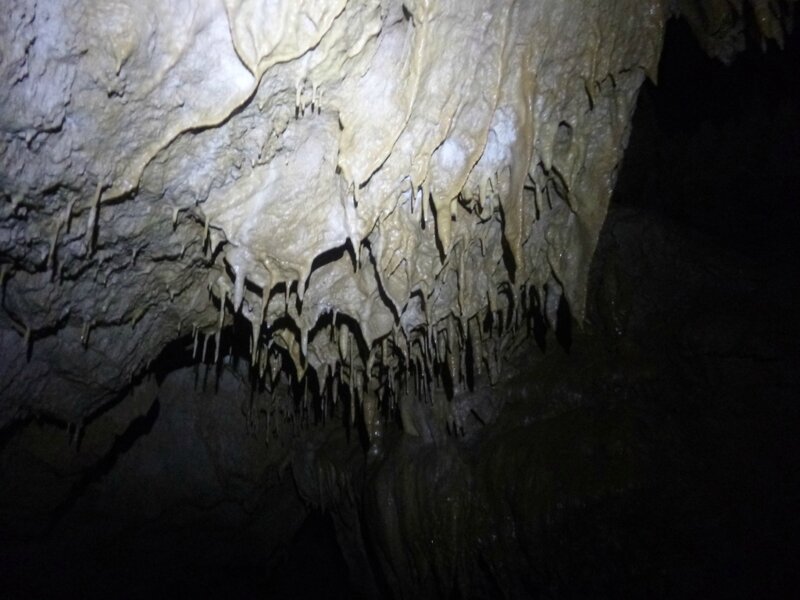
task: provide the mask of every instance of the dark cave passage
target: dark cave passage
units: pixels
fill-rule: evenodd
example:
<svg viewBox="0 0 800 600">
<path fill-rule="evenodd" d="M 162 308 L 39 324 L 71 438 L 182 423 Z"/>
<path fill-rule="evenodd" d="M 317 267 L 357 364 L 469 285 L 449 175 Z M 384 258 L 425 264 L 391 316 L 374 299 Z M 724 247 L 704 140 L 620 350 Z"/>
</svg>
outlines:
<svg viewBox="0 0 800 600">
<path fill-rule="evenodd" d="M 800 212 L 797 207 L 800 173 L 800 38 L 796 31 L 787 37 L 783 51 L 772 45 L 764 53 L 753 40 L 729 67 L 705 55 L 683 19 L 669 22 L 660 64 L 658 86 L 649 81 L 641 89 L 631 137 L 612 201 L 619 205 L 653 210 L 742 254 L 788 266 L 799 249 L 797 232 L 800 228 Z"/>
</svg>

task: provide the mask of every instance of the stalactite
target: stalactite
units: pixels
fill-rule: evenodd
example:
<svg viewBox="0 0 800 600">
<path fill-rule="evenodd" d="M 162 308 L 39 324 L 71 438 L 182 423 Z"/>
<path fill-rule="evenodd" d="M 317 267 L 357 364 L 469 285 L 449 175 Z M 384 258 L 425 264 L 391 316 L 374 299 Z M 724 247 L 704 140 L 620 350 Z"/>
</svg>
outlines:
<svg viewBox="0 0 800 600">
<path fill-rule="evenodd" d="M 433 203 L 436 209 L 436 226 L 442 247 L 442 251 L 445 257 L 449 254 L 451 239 L 451 212 L 450 203 L 446 198 L 438 197 L 433 197 Z"/>
<path fill-rule="evenodd" d="M 556 330 L 558 323 L 558 311 L 562 295 L 562 289 L 560 284 L 555 279 L 551 278 L 547 284 L 545 290 L 545 315 L 552 330 Z"/>
<path fill-rule="evenodd" d="M 243 266 L 237 264 L 233 266 L 235 277 L 234 281 L 233 306 L 234 313 L 236 313 L 240 310 L 244 297 L 245 282 L 246 276 Z"/>
<path fill-rule="evenodd" d="M 202 360 L 203 364 L 208 362 L 208 350 L 209 344 L 212 338 L 212 336 L 208 335 L 205 336 L 204 344 Z"/>
<path fill-rule="evenodd" d="M 209 233 L 210 221 L 207 213 L 204 217 L 204 227 L 202 239 L 202 246 L 205 251 L 209 246 Z"/>
<path fill-rule="evenodd" d="M 451 317 L 448 321 L 447 337 L 448 339 L 448 354 L 447 359 L 451 377 L 454 387 L 460 386 L 462 381 L 461 366 L 461 360 L 462 350 L 457 331 L 455 319 Z"/>
<path fill-rule="evenodd" d="M 51 276 L 55 274 L 55 268 L 56 254 L 58 242 L 58 238 L 60 231 L 66 220 L 66 218 L 58 220 L 50 241 L 50 247 L 47 260 L 48 268 L 51 272 Z"/>
<path fill-rule="evenodd" d="M 26 354 L 30 352 L 31 346 L 32 334 L 32 330 L 31 325 L 25 324 L 24 328 L 23 341 L 23 348 Z"/>
<path fill-rule="evenodd" d="M 93 198 L 90 208 L 86 232 L 86 241 L 90 251 L 90 253 L 93 253 L 95 248 L 95 234 L 98 217 L 103 190 L 103 183 L 102 179 L 98 179 L 95 192 Z"/>
<path fill-rule="evenodd" d="M 84 348 L 88 346 L 89 338 L 90 333 L 92 325 L 92 320 L 85 320 L 82 327 L 81 338 L 81 343 Z"/>
<path fill-rule="evenodd" d="M 422 185 L 422 191 L 420 204 L 421 210 L 421 225 L 423 229 L 426 227 L 427 219 L 427 214 L 429 198 L 429 190 L 427 186 L 428 185 L 425 180 Z"/>
</svg>

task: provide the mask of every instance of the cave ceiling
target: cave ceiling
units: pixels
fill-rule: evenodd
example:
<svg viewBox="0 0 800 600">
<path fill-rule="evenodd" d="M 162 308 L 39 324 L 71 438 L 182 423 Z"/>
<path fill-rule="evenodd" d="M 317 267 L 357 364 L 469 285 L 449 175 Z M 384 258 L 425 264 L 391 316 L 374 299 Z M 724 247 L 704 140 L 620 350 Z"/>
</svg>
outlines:
<svg viewBox="0 0 800 600">
<path fill-rule="evenodd" d="M 246 332 L 253 371 L 270 385 L 283 376 L 297 383 L 312 377 L 321 391 L 333 380 L 391 401 L 403 389 L 423 395 L 442 376 L 454 390 L 466 386 L 467 355 L 476 369 L 496 378 L 535 310 L 555 326 L 559 307 L 565 302 L 578 323 L 583 319 L 588 272 L 625 146 L 639 88 L 646 77 L 656 78 L 665 21 L 680 9 L 710 54 L 726 60 L 742 40 L 741 14 L 752 9 L 762 36 L 780 41 L 790 2 L 587 1 L 340 0 L 281 2 L 262 0 L 144 0 L 43 2 L 10 0 L 0 27 L 0 260 L 3 309 L 0 313 L 0 426 L 24 415 L 41 414 L 79 424 L 136 379 L 171 341 L 187 339 L 199 361 L 225 361 L 224 330 Z"/>
</svg>

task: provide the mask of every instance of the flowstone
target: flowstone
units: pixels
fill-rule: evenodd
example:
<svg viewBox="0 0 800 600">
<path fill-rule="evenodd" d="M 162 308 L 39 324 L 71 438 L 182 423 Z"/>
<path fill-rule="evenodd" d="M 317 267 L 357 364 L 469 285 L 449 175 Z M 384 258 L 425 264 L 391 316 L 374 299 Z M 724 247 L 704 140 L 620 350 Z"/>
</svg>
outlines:
<svg viewBox="0 0 800 600">
<path fill-rule="evenodd" d="M 335 402 L 334 390 L 344 386 L 372 416 L 376 401 L 394 407 L 401 396 L 451 397 L 470 385 L 471 373 L 485 373 L 494 381 L 538 311 L 554 326 L 563 301 L 580 323 L 584 314 L 587 275 L 626 140 L 639 85 L 655 75 L 669 3 L 659 0 L 513 2 L 335 0 L 275 4 L 256 0 L 45 3 L 13 0 L 0 30 L 0 257 L 3 285 L 0 425 L 29 414 L 44 414 L 78 426 L 119 393 L 171 340 L 193 338 L 197 356 L 218 362 L 226 352 L 222 331 L 249 321 L 251 362 L 269 388 L 282 378 Z M 785 3 L 753 1 L 763 34 L 779 39 Z M 744 9 L 740 3 L 709 3 L 708 14 L 682 7 L 700 21 L 734 25 Z"/>
</svg>

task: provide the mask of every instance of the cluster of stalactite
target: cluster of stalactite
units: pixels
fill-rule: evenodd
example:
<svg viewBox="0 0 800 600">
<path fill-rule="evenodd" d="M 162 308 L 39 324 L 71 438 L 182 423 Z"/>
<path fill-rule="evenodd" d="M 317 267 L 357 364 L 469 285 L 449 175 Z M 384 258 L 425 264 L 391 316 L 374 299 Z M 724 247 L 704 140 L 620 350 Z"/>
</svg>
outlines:
<svg viewBox="0 0 800 600">
<path fill-rule="evenodd" d="M 383 420 L 392 414 L 399 417 L 406 432 L 420 436 L 420 421 L 413 419 L 413 402 L 427 403 L 436 422 L 432 425 L 456 434 L 463 431 L 464 415 L 452 398 L 479 385 L 496 383 L 505 363 L 533 333 L 535 328 L 557 328 L 560 308 L 565 301 L 562 287 L 551 266 L 540 258 L 548 242 L 538 229 L 551 211 L 568 208 L 569 190 L 553 164 L 548 171 L 541 163 L 526 183 L 519 217 L 529 224 L 516 230 L 527 232 L 516 257 L 510 248 L 521 240 L 509 241 L 499 179 L 487 179 L 472 197 L 459 196 L 453 213 L 437 213 L 426 189 L 403 195 L 396 210 L 418 225 L 419 234 L 439 248 L 432 290 L 415 289 L 402 305 L 392 301 L 391 274 L 400 265 L 382 261 L 380 236 L 371 236 L 360 242 L 357 252 L 350 243 L 322 257 L 308 278 L 327 269 L 336 276 L 353 276 L 363 287 L 370 286 L 385 315 L 382 324 L 389 332 L 371 337 L 369 314 L 341 312 L 325 305 L 303 306 L 309 282 L 293 281 L 253 285 L 233 261 L 238 254 L 235 248 L 227 255 L 228 269 L 212 269 L 208 288 L 219 309 L 214 325 L 194 328 L 193 354 L 207 362 L 219 362 L 224 328 L 234 322 L 250 324 L 249 356 L 254 374 L 271 391 L 286 383 L 296 401 L 287 401 L 281 389 L 282 403 L 267 410 L 277 418 L 271 432 L 278 436 L 279 420 L 295 422 L 298 405 L 324 420 L 341 400 L 352 423 L 358 413 L 372 441 L 380 440 Z M 439 234 L 443 218 L 448 222 L 455 240 L 444 253 Z M 524 264 L 544 266 L 522 270 Z M 209 242 L 207 252 L 215 251 Z"/>
<path fill-rule="evenodd" d="M 393 405 L 406 394 L 430 399 L 439 387 L 450 397 L 469 386 L 470 375 L 495 379 L 535 314 L 553 325 L 562 297 L 578 322 L 583 319 L 588 271 L 627 139 L 638 90 L 645 77 L 654 78 L 670 4 L 662 0 L 574 3 L 557 0 L 539 2 L 436 0 L 332 0 L 278 4 L 249 0 L 63 4 L 12 0 L 7 27 L 0 30 L 0 112 L 0 279 L 4 291 L 0 341 L 9 359 L 2 386 L 14 401 L 0 408 L 2 422 L 34 411 L 78 422 L 107 402 L 171 341 L 194 332 L 200 353 L 219 333 L 237 314 L 251 324 L 251 361 L 264 382 L 287 370 L 298 383 L 312 371 L 320 394 L 333 397 L 343 385 L 372 414 L 375 397 Z M 751 5 L 762 35 L 779 40 L 790 24 L 793 2 L 753 1 L 680 5 L 682 11 L 697 23 L 734 22 Z"/>
<path fill-rule="evenodd" d="M 222 328 L 240 314 L 251 326 L 251 365 L 269 388 L 288 371 L 294 389 L 335 406 L 344 390 L 352 419 L 358 404 L 370 437 L 379 437 L 381 415 L 398 409 L 407 430 L 414 432 L 414 420 L 405 413 L 403 398 L 421 399 L 431 405 L 436 419 L 454 432 L 463 428 L 450 400 L 479 380 L 494 382 L 537 320 L 555 327 L 560 304 L 567 302 L 576 318 L 582 319 L 587 273 L 624 146 L 638 89 L 647 73 L 654 73 L 665 17 L 660 3 L 621 2 L 612 12 L 593 2 L 578 14 L 559 3 L 545 6 L 498 2 L 491 5 L 441 2 L 340 7 L 317 15 L 321 39 L 298 68 L 285 73 L 274 60 L 274 50 L 236 10 L 229 10 L 236 52 L 262 84 L 241 115 L 253 115 L 274 132 L 257 154 L 237 165 L 239 176 L 186 208 L 203 223 L 203 242 L 214 261 L 208 284 L 219 318 L 195 323 L 204 345 L 214 336 L 218 355 Z M 366 18 L 368 36 L 355 39 L 346 22 Z M 365 51 L 342 63 L 340 40 Z M 583 36 L 596 26 L 596 20 L 622 30 Z M 632 10 L 642 15 L 639 24 L 621 16 Z M 165 168 L 158 179 L 182 178 Z M 570 31 L 578 46 L 564 43 Z M 156 168 L 144 178 L 157 180 Z"/>
</svg>

